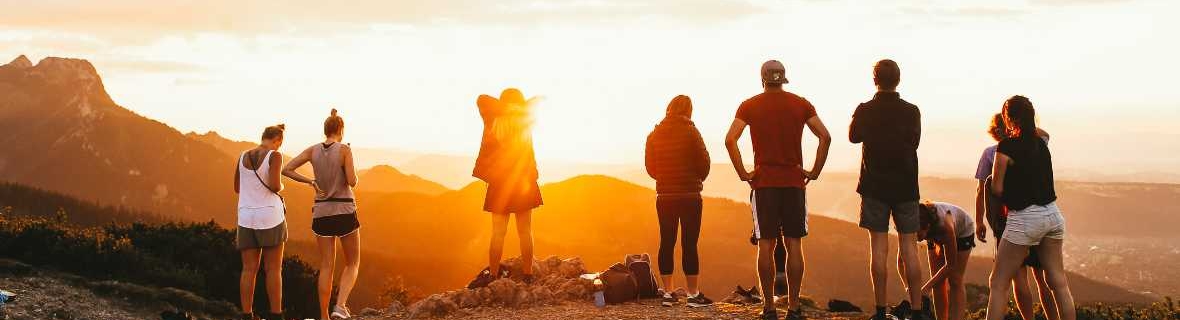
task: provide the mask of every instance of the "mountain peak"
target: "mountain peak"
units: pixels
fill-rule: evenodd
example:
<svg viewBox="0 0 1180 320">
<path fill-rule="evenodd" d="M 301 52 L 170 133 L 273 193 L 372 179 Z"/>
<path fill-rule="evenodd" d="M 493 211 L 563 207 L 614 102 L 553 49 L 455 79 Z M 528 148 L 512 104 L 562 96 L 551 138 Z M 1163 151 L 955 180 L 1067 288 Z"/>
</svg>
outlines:
<svg viewBox="0 0 1180 320">
<path fill-rule="evenodd" d="M 47 57 L 38 62 L 34 67 L 35 71 L 49 78 L 55 78 L 70 81 L 78 81 L 91 82 L 99 79 L 99 75 L 93 65 L 88 61 L 83 59 L 79 59 L 52 57 Z"/>
<path fill-rule="evenodd" d="M 7 66 L 22 69 L 29 68 L 33 66 L 30 60 L 24 55 L 20 55 L 9 63 L 4 66 Z"/>
</svg>

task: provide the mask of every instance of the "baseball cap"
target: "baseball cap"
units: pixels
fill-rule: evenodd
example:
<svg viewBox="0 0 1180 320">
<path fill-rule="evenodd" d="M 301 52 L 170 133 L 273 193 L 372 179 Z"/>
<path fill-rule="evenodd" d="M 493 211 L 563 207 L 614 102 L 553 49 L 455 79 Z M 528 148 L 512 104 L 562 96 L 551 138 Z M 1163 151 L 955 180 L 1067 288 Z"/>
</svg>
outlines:
<svg viewBox="0 0 1180 320">
<path fill-rule="evenodd" d="M 785 75 L 785 66 L 780 62 L 776 60 L 769 60 L 762 65 L 761 70 L 761 78 L 764 83 L 779 84 L 789 83 Z"/>
</svg>

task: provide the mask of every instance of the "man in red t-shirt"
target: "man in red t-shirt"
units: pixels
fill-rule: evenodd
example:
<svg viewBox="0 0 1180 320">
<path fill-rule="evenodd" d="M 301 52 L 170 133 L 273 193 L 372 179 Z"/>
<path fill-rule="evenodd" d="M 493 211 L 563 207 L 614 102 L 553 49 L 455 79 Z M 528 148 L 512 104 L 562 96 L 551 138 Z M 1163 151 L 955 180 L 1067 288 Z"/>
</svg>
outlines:
<svg viewBox="0 0 1180 320">
<path fill-rule="evenodd" d="M 771 60 L 762 65 L 761 75 L 764 92 L 742 102 L 726 137 L 726 146 L 735 169 L 740 179 L 749 182 L 753 190 L 750 201 L 754 224 L 754 235 L 758 240 L 758 273 L 764 299 L 763 319 L 777 319 L 777 313 L 773 303 L 774 260 L 773 255 L 776 239 L 782 239 L 788 250 L 788 307 L 787 320 L 803 319 L 799 307 L 799 291 L 804 269 L 804 262 L 800 240 L 807 235 L 807 218 L 804 189 L 807 183 L 818 178 L 826 159 L 831 140 L 830 134 L 817 115 L 814 107 L 804 98 L 783 90 L 783 84 L 787 83 L 784 66 L 779 61 Z M 812 170 L 802 169 L 801 141 L 805 124 L 820 141 Z M 749 125 L 754 152 L 754 172 L 747 172 L 736 142 Z"/>
</svg>

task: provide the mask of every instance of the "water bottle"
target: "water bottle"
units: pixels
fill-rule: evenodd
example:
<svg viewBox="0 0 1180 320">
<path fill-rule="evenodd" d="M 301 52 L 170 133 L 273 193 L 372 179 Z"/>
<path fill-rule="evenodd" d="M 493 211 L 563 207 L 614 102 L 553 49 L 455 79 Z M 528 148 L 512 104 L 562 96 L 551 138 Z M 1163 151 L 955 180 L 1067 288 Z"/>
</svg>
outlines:
<svg viewBox="0 0 1180 320">
<path fill-rule="evenodd" d="M 13 293 L 8 291 L 2 290 L 0 290 L 0 307 L 4 306 L 4 304 L 8 303 L 14 300 L 14 299 L 16 295 Z"/>
<path fill-rule="evenodd" d="M 596 279 L 593 281 L 595 293 L 594 294 L 595 306 L 599 308 L 604 308 L 606 304 L 604 293 L 604 287 L 603 283 L 601 279 Z"/>
</svg>

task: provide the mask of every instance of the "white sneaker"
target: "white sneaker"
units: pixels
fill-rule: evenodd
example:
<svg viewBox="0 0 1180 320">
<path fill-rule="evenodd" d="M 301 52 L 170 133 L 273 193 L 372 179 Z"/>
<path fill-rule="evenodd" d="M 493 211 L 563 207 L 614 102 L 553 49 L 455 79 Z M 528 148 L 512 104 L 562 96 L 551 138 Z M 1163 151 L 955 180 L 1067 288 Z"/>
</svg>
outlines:
<svg viewBox="0 0 1180 320">
<path fill-rule="evenodd" d="M 351 318 L 351 314 L 347 307 L 337 305 L 334 306 L 330 315 L 331 319 L 347 319 Z"/>
</svg>

